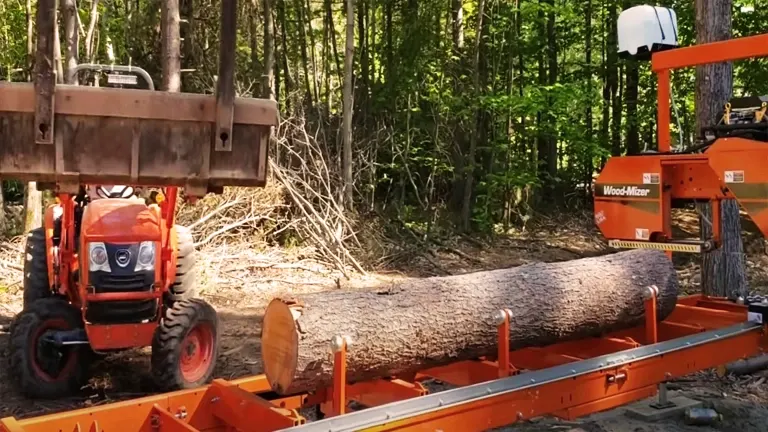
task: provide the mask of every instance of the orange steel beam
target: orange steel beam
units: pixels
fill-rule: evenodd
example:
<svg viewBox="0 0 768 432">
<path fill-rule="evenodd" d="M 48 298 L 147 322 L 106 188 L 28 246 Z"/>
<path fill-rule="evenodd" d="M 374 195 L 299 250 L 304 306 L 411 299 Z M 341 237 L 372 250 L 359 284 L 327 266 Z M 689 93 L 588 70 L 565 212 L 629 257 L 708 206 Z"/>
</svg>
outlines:
<svg viewBox="0 0 768 432">
<path fill-rule="evenodd" d="M 530 385 L 517 390 L 484 397 L 478 397 L 467 403 L 447 403 L 438 409 L 426 409 L 398 418 L 395 413 L 391 421 L 383 420 L 374 426 L 356 427 L 357 431 L 444 430 L 479 431 L 512 424 L 525 419 L 591 404 L 582 414 L 613 408 L 631 401 L 620 396 L 632 392 L 636 398 L 648 395 L 648 388 L 666 380 L 729 362 L 735 358 L 755 354 L 765 338 L 759 328 L 729 338 L 715 339 L 703 344 L 688 347 L 643 359 L 618 367 L 607 366 L 597 371 L 576 377 Z M 347 430 L 340 423 L 330 430 L 338 431 Z M 310 424 L 296 430 L 315 430 Z M 523 379 L 527 376 L 523 374 L 506 380 Z M 625 374 L 622 380 L 611 380 L 619 374 Z M 327 424 L 317 424 L 317 429 L 326 428 Z M 350 414 L 349 420 L 355 421 Z"/>
<path fill-rule="evenodd" d="M 763 57 L 768 56 L 768 33 L 759 35 L 739 38 L 684 47 L 659 52 L 652 54 L 652 71 L 657 72 L 666 70 L 739 60 L 756 57 Z"/>
<path fill-rule="evenodd" d="M 498 385 L 498 376 L 505 366 L 497 361 L 482 359 L 475 361 L 463 361 L 422 371 L 411 379 L 382 379 L 346 385 L 340 393 L 332 388 L 269 400 L 256 395 L 272 391 L 264 374 L 231 381 L 216 380 L 209 386 L 28 419 L 7 418 L 0 420 L 0 432 L 31 432 L 57 430 L 119 430 L 128 432 L 187 431 L 242 431 L 269 432 L 302 424 L 306 421 L 294 410 L 318 405 L 333 416 L 332 405 L 343 406 L 349 401 L 356 401 L 368 407 L 388 406 L 410 400 L 418 400 L 428 392 L 420 382 L 431 377 L 460 387 L 485 383 L 489 386 Z M 519 411 L 523 418 L 549 413 L 566 418 L 574 418 L 620 405 L 655 394 L 655 384 L 668 379 L 664 373 L 681 374 L 716 366 L 751 355 L 767 344 L 759 327 L 738 336 L 713 340 L 704 344 L 664 354 L 664 359 L 650 358 L 568 379 L 565 386 L 556 383 L 535 383 L 525 389 L 464 405 L 460 408 L 447 405 L 424 418 L 418 417 L 428 426 L 441 425 L 451 430 L 485 430 L 488 421 L 501 425 L 517 421 Z M 547 373 L 552 366 L 577 367 L 583 360 L 611 354 L 616 358 L 645 342 L 651 331 L 648 324 L 631 329 L 612 333 L 603 337 L 510 351 L 508 355 L 499 354 L 500 361 L 508 360 L 512 375 L 527 378 L 529 373 Z M 680 298 L 674 313 L 655 326 L 656 339 L 662 343 L 697 334 L 714 328 L 720 329 L 747 321 L 747 307 L 721 299 L 696 295 Z M 389 423 L 386 428 L 375 430 L 422 429 L 412 419 Z M 508 315 L 498 326 L 507 330 Z M 343 367 L 343 355 L 337 355 L 338 368 Z M 342 339 L 335 348 L 345 348 L 346 341 Z M 511 419 L 502 412 L 514 409 Z M 500 333 L 500 345 L 506 339 Z M 346 414 L 333 419 L 344 420 Z"/>
<path fill-rule="evenodd" d="M 658 84 L 657 97 L 658 146 L 660 152 L 670 152 L 670 146 L 670 70 L 752 58 L 768 57 L 768 34 L 753 36 L 733 39 L 673 49 L 654 53 L 651 62 L 651 68 L 657 75 Z"/>
</svg>

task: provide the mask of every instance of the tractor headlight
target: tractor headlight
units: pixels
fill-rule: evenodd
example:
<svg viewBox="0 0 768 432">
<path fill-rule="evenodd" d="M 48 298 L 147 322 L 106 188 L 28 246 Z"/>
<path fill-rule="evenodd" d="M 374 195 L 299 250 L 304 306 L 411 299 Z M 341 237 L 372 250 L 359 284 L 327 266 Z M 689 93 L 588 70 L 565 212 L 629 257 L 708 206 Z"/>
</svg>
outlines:
<svg viewBox="0 0 768 432">
<path fill-rule="evenodd" d="M 138 257 L 136 266 L 135 271 L 153 270 L 155 266 L 155 243 L 150 241 L 145 241 L 140 244 Z"/>
<path fill-rule="evenodd" d="M 105 244 L 101 242 L 89 243 L 89 267 L 90 271 L 98 271 L 111 272 L 106 249 Z"/>
</svg>

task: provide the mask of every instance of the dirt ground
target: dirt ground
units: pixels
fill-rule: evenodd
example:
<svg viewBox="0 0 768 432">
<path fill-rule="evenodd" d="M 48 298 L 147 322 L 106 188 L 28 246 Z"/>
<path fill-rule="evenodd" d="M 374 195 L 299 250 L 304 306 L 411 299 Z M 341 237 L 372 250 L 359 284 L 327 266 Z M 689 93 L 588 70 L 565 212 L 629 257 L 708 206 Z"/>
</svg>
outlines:
<svg viewBox="0 0 768 432">
<path fill-rule="evenodd" d="M 363 276 L 354 276 L 349 280 L 326 264 L 310 259 L 308 253 L 299 249 L 249 249 L 214 246 L 201 250 L 201 259 L 206 263 L 200 266 L 198 277 L 202 289 L 201 296 L 211 302 L 220 313 L 222 336 L 221 354 L 215 376 L 228 379 L 261 373 L 259 335 L 263 310 L 270 298 L 282 293 L 362 288 L 374 286 L 401 278 L 460 273 L 513 266 L 536 261 L 560 261 L 601 254 L 609 251 L 599 234 L 592 229 L 586 214 L 585 219 L 568 223 L 552 220 L 526 232 L 513 232 L 491 244 L 475 239 L 459 239 L 422 255 L 410 257 L 408 268 L 383 270 Z M 738 431 L 747 432 L 768 431 L 768 392 L 764 383 L 768 377 L 768 372 L 740 378 L 719 378 L 707 371 L 676 381 L 673 390 L 713 405 L 725 418 L 717 427 L 687 426 L 678 420 L 649 423 L 631 420 L 618 409 L 571 422 L 562 422 L 547 418 L 538 419 L 502 429 L 512 431 L 628 432 Z M 18 395 L 10 384 L 6 368 L 0 368 L 0 418 L 8 416 L 23 418 L 144 396 L 154 392 L 149 373 L 149 358 L 147 350 L 135 350 L 111 356 L 93 365 L 93 378 L 81 394 L 68 399 L 52 401 L 29 400 Z M 21 308 L 21 273 L 17 267 L 20 260 L 21 238 L 0 245 L 0 328 L 7 325 Z M 750 287 L 754 292 L 768 293 L 768 259 L 762 239 L 757 239 L 751 226 L 745 223 L 747 241 Z M 698 292 L 697 260 L 676 258 L 676 263 L 685 292 Z M 0 331 L 0 364 L 6 364 L 8 334 Z M 683 215 L 677 219 L 684 230 L 696 220 Z"/>
</svg>

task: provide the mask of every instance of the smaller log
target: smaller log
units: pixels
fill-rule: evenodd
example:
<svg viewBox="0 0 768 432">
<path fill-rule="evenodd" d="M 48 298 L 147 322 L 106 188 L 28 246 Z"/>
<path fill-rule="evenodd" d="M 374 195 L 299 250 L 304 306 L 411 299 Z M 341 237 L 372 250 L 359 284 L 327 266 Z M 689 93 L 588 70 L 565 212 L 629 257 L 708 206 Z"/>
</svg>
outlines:
<svg viewBox="0 0 768 432">
<path fill-rule="evenodd" d="M 718 375 L 722 377 L 728 375 L 739 376 L 751 374 L 761 371 L 768 368 L 768 354 L 764 354 L 746 359 L 739 360 L 719 367 L 717 370 Z"/>
</svg>

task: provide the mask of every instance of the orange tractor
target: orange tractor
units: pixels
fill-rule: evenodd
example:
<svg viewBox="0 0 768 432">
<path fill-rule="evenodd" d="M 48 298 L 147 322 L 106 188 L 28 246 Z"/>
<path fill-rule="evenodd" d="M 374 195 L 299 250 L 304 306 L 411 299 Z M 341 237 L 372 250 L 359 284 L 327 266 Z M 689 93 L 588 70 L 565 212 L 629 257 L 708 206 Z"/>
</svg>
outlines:
<svg viewBox="0 0 768 432">
<path fill-rule="evenodd" d="M 79 389 L 87 382 L 89 364 L 95 355 L 151 345 L 151 369 L 158 387 L 168 390 L 196 387 L 210 381 L 216 364 L 219 336 L 217 313 L 211 305 L 195 297 L 195 249 L 190 231 L 174 222 L 181 187 L 188 199 L 219 192 L 225 185 L 262 186 L 266 183 L 266 163 L 270 129 L 278 121 L 275 101 L 239 98 L 234 95 L 235 3 L 222 1 L 222 36 L 218 87 L 215 96 L 155 91 L 148 73 L 133 67 L 81 65 L 79 69 L 104 69 L 111 84 L 135 84 L 135 74 L 147 79 L 148 89 L 56 85 L 51 65 L 52 47 L 54 0 L 40 0 L 37 18 L 39 32 L 35 83 L 0 83 L 0 176 L 36 182 L 43 188 L 54 190 L 58 201 L 45 210 L 43 226 L 28 232 L 24 268 L 24 308 L 11 325 L 10 346 L 10 373 L 22 393 L 37 398 L 57 398 Z M 144 186 L 157 188 L 145 200 L 137 196 Z"/>
</svg>

